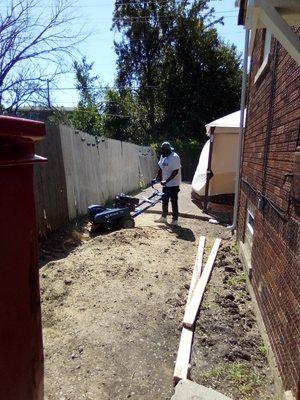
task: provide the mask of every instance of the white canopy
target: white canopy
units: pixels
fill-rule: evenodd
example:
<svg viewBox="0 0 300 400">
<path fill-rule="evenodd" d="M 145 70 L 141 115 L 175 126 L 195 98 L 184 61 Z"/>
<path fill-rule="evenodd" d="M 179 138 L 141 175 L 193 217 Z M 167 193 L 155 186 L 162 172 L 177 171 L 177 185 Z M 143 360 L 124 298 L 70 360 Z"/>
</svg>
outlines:
<svg viewBox="0 0 300 400">
<path fill-rule="evenodd" d="M 214 174 L 210 181 L 209 188 L 209 196 L 213 196 L 234 193 L 237 156 L 238 137 L 241 112 L 237 111 L 216 120 L 206 125 L 206 130 L 208 137 L 212 132 L 212 128 L 215 128 L 214 133 L 216 133 L 213 146 L 211 165 L 211 169 Z M 192 182 L 192 190 L 200 196 L 204 196 L 205 192 L 210 145 L 210 140 L 208 140 L 204 146 L 201 153 L 197 169 Z"/>
<path fill-rule="evenodd" d="M 206 125 L 206 132 L 208 136 L 209 136 L 211 132 L 211 128 L 215 127 L 215 133 L 239 133 L 240 117 L 241 114 L 239 110 L 235 112 L 227 115 L 214 121 L 213 121 Z"/>
</svg>

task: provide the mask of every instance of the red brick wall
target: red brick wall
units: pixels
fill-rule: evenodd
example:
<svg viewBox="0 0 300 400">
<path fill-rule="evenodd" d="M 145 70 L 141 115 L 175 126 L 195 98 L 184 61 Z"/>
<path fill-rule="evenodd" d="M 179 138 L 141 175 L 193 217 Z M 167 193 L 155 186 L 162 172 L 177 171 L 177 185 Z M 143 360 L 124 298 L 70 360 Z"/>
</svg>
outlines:
<svg viewBox="0 0 300 400">
<path fill-rule="evenodd" d="M 248 92 L 247 117 L 242 166 L 242 178 L 238 226 L 238 238 L 243 242 L 247 201 L 251 201 L 256 206 L 253 242 L 251 257 L 252 267 L 252 283 L 282 378 L 286 390 L 291 389 L 296 394 L 300 376 L 300 219 L 296 212 L 292 202 L 291 182 L 285 179 L 285 174 L 292 171 L 295 151 L 300 139 L 300 68 L 279 43 L 273 38 L 269 65 L 265 74 L 258 82 L 254 83 L 254 78 L 260 66 L 263 41 L 263 31 L 258 31 L 252 56 Z M 261 198 L 262 207 L 257 207 Z M 300 35 L 300 28 L 295 31 Z"/>
</svg>

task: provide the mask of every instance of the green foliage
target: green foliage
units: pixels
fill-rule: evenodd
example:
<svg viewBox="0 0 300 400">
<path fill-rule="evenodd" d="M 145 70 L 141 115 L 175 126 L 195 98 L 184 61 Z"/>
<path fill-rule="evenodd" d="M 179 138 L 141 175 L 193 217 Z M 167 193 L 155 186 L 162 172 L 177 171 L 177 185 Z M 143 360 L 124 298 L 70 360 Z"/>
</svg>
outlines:
<svg viewBox="0 0 300 400">
<path fill-rule="evenodd" d="M 199 157 L 200 151 L 199 151 L 203 146 L 205 142 L 206 141 L 200 142 L 194 139 L 190 139 L 185 141 L 181 139 L 176 139 L 172 144 L 178 153 L 189 153 L 192 159 L 193 156 Z"/>
<path fill-rule="evenodd" d="M 92 71 L 94 63 L 87 63 L 86 57 L 83 57 L 81 63 L 75 61 L 73 65 L 75 73 L 76 83 L 76 89 L 78 90 L 80 98 L 79 107 L 98 107 L 101 103 L 102 92 L 99 88 L 99 80 L 98 76 L 91 76 Z"/>
<path fill-rule="evenodd" d="M 240 86 L 241 81 L 240 58 L 234 46 L 227 45 L 218 36 L 215 26 L 223 20 L 214 18 L 214 9 L 209 7 L 209 0 L 192 0 L 188 2 L 184 0 L 142 0 L 136 1 L 116 0 L 113 18 L 113 29 L 118 32 L 121 39 L 115 42 L 115 49 L 117 56 L 117 68 L 116 89 L 99 90 L 98 77 L 92 75 L 93 63 L 88 63 L 85 57 L 79 62 L 74 63 L 77 86 L 80 97 L 78 108 L 69 120 L 76 128 L 95 135 L 102 134 L 115 139 L 130 141 L 141 144 L 159 143 L 164 140 L 170 140 L 179 153 L 188 155 L 193 159 L 199 158 L 199 149 L 206 139 L 205 132 L 205 124 L 239 108 Z"/>
<path fill-rule="evenodd" d="M 124 91 L 121 93 L 116 90 L 108 89 L 104 95 L 105 103 L 103 117 L 103 128 L 106 136 L 119 140 L 135 142 L 136 143 L 141 143 L 145 142 L 146 131 L 143 126 L 139 113 L 137 111 L 137 101 L 130 91 Z"/>
<path fill-rule="evenodd" d="M 97 107 L 92 105 L 84 107 L 80 104 L 75 111 L 70 115 L 68 119 L 69 123 L 77 129 L 95 136 L 103 135 L 103 125 L 101 116 L 98 111 Z"/>
<path fill-rule="evenodd" d="M 268 354 L 267 348 L 263 345 L 259 346 L 257 348 L 258 353 L 262 356 L 262 357 L 267 358 L 267 354 Z"/>
<path fill-rule="evenodd" d="M 221 382 L 222 381 L 229 381 L 235 386 L 242 398 L 252 399 L 255 393 L 257 394 L 260 390 L 264 383 L 265 378 L 264 375 L 257 371 L 250 365 L 243 363 L 233 363 L 231 364 L 222 364 L 217 366 L 203 374 L 204 380 L 209 380 L 212 378 L 216 379 Z"/>
<path fill-rule="evenodd" d="M 76 110 L 67 117 L 68 123 L 75 127 L 75 128 L 95 136 L 103 134 L 103 124 L 101 115 L 102 97 L 102 92 L 98 90 L 99 85 L 98 84 L 99 80 L 97 76 L 91 76 L 93 65 L 93 63 L 89 64 L 86 60 L 86 57 L 83 57 L 81 63 L 74 61 L 74 68 L 76 79 L 76 87 L 79 92 L 80 99 Z"/>
<path fill-rule="evenodd" d="M 117 56 L 117 68 L 116 89 L 99 90 L 98 77 L 92 75 L 93 63 L 88 63 L 85 57 L 79 62 L 74 63 L 77 86 L 80 97 L 78 108 L 69 120 L 76 128 L 95 135 L 102 134 L 115 139 L 130 141 L 141 144 L 159 143 L 164 140 L 170 140 L 179 153 L 188 155 L 193 159 L 199 157 L 199 149 L 206 139 L 204 125 L 209 122 L 239 108 L 241 74 L 239 57 L 234 46 L 230 46 L 222 42 L 218 36 L 215 25 L 223 20 L 214 18 L 214 10 L 210 8 L 208 0 L 156 0 L 152 1 L 144 0 L 129 2 L 125 0 L 118 0 L 115 4 L 113 19 L 113 29 L 119 33 L 120 40 L 114 43 Z"/>
<path fill-rule="evenodd" d="M 231 248 L 231 254 L 235 257 L 237 257 L 239 254 L 239 249 L 237 244 L 236 243 L 232 245 Z"/>
<path fill-rule="evenodd" d="M 126 0 L 117 0 L 115 7 L 113 28 L 122 34 L 122 39 L 115 44 L 118 71 L 117 84 L 120 91 L 129 88 L 135 91 L 135 99 L 138 113 L 147 132 L 146 137 L 155 142 L 164 137 L 185 141 L 189 139 L 204 139 L 204 124 L 239 108 L 240 84 L 241 80 L 240 59 L 234 46 L 227 45 L 219 39 L 215 26 L 220 20 L 214 20 L 214 10 L 209 8 L 207 0 L 195 0 L 191 2 L 170 0 L 155 0 L 150 3 L 146 0 L 130 3 Z"/>
<path fill-rule="evenodd" d="M 231 276 L 228 280 L 228 284 L 235 287 L 246 283 L 246 277 L 245 273 L 240 273 L 242 274 L 236 275 Z"/>
<path fill-rule="evenodd" d="M 181 139 L 175 139 L 174 141 L 170 140 L 171 144 L 174 148 L 174 149 L 179 155 L 182 154 L 189 154 L 191 158 L 195 157 L 199 157 L 199 155 L 204 144 L 204 142 L 200 142 L 196 140 L 190 139 L 185 141 Z M 151 143 L 150 146 L 155 150 L 158 155 L 160 154 L 160 150 L 161 144 L 164 141 L 168 139 L 168 137 L 166 137 L 162 136 L 160 141 L 155 143 Z"/>
<path fill-rule="evenodd" d="M 238 364 L 233 364 L 232 368 L 231 368 L 229 373 L 231 382 L 236 385 L 241 395 L 247 395 L 252 394 L 261 384 L 262 386 L 263 379 L 260 373 L 256 372 L 251 366 L 240 363 Z"/>
</svg>

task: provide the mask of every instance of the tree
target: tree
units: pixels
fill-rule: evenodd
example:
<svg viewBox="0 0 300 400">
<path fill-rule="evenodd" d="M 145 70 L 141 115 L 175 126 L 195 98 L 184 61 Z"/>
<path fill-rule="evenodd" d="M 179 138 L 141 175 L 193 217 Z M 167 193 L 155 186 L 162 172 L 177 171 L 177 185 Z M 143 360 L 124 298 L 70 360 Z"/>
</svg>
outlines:
<svg viewBox="0 0 300 400">
<path fill-rule="evenodd" d="M 66 56 L 72 57 L 75 51 L 75 45 L 85 38 L 81 31 L 71 33 L 70 28 L 70 23 L 75 20 L 70 8 L 73 3 L 69 0 L 53 0 L 53 9 L 45 8 L 43 0 L 10 0 L 6 13 L 0 14 L 0 107 L 14 113 L 23 104 L 44 102 L 47 97 L 47 83 L 51 82 L 59 74 L 64 72 L 64 61 Z"/>
<path fill-rule="evenodd" d="M 122 94 L 117 90 L 111 89 L 107 89 L 104 96 L 103 128 L 106 136 L 119 140 L 135 142 L 136 143 L 142 143 L 146 141 L 147 130 L 145 126 L 145 122 L 142 119 L 143 114 L 138 106 L 138 102 L 134 95 L 129 91 L 122 91 Z"/>
<path fill-rule="evenodd" d="M 79 105 L 85 107 L 92 105 L 101 107 L 102 101 L 102 96 L 101 83 L 98 76 L 91 76 L 92 68 L 93 70 L 94 63 L 88 63 L 85 56 L 81 61 L 82 62 L 74 61 L 73 66 L 75 71 L 76 85 L 76 89 L 78 90 L 80 98 Z"/>
<path fill-rule="evenodd" d="M 76 79 L 76 88 L 79 94 L 79 100 L 77 109 L 69 116 L 68 121 L 76 128 L 93 135 L 103 135 L 117 140 L 130 141 L 140 143 L 144 141 L 147 133 L 147 128 L 143 125 L 141 107 L 133 93 L 127 90 L 120 91 L 112 88 L 102 86 L 98 75 L 93 76 L 92 73 L 94 63 L 88 63 L 85 56 L 80 62 L 75 61 L 73 65 Z"/>
<path fill-rule="evenodd" d="M 210 121 L 237 110 L 239 108 L 241 80 L 240 59 L 234 46 L 227 45 L 220 40 L 215 28 L 206 29 L 195 20 L 189 18 L 181 21 L 177 28 L 179 30 L 174 34 L 177 38 L 175 46 L 168 49 L 160 76 L 161 88 L 158 95 L 165 111 L 165 117 L 160 128 L 162 132 L 168 132 L 176 137 L 185 136 L 192 139 L 200 139 L 201 132 L 204 136 L 204 125 Z"/>
<path fill-rule="evenodd" d="M 117 66 L 118 70 L 117 83 L 120 90 L 127 86 L 132 88 L 136 85 L 138 87 L 139 101 L 142 102 L 146 110 L 149 127 L 150 136 L 155 137 L 155 127 L 157 122 L 155 110 L 155 94 L 154 89 L 157 84 L 157 75 L 156 71 L 159 65 L 160 61 L 161 50 L 168 31 L 168 23 L 167 18 L 170 17 L 170 5 L 173 10 L 175 1 L 158 0 L 149 2 L 145 0 L 129 2 L 125 0 L 116 0 L 113 22 L 113 28 L 122 33 L 123 37 L 119 43 L 115 42 L 115 48 L 117 55 Z"/>
<path fill-rule="evenodd" d="M 204 124 L 225 113 L 236 110 L 239 105 L 240 79 L 240 59 L 234 47 L 228 46 L 219 39 L 215 25 L 222 22 L 222 18 L 214 19 L 214 9 L 209 7 L 209 0 L 194 0 L 190 2 L 183 0 L 145 0 L 137 1 L 117 0 L 115 6 L 113 28 L 122 34 L 121 40 L 115 44 L 118 71 L 117 84 L 120 91 L 129 88 L 136 91 L 136 99 L 145 108 L 148 131 L 148 139 L 156 141 L 161 137 L 196 138 L 200 139 L 200 134 L 204 132 Z"/>
<path fill-rule="evenodd" d="M 79 105 L 75 111 L 68 117 L 68 122 L 75 128 L 92 135 L 97 136 L 103 135 L 103 126 L 101 116 L 96 106 L 92 105 L 85 107 Z"/>
<path fill-rule="evenodd" d="M 79 101 L 77 109 L 73 112 L 69 118 L 69 122 L 76 128 L 92 135 L 103 135 L 103 125 L 101 116 L 102 102 L 102 96 L 103 94 L 101 89 L 99 89 L 100 85 L 99 77 L 91 75 L 93 67 L 93 63 L 88 63 L 85 56 L 80 63 L 76 61 L 73 64 L 76 80 L 76 88 L 79 93 Z"/>
</svg>

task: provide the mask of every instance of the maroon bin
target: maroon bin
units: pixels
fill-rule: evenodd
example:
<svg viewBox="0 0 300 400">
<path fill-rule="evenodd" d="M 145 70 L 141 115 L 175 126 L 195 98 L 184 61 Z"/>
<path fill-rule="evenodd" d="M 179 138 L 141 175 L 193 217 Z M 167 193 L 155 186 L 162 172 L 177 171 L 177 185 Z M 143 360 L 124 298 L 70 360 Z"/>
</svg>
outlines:
<svg viewBox="0 0 300 400">
<path fill-rule="evenodd" d="M 37 250 L 37 236 L 35 216 L 33 177 L 33 165 L 47 160 L 35 155 L 35 143 L 45 137 L 45 127 L 43 123 L 24 119 L 0 116 L 0 269 L 1 273 L 0 278 L 0 400 L 41 400 L 43 396 L 43 352 Z"/>
</svg>

